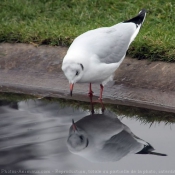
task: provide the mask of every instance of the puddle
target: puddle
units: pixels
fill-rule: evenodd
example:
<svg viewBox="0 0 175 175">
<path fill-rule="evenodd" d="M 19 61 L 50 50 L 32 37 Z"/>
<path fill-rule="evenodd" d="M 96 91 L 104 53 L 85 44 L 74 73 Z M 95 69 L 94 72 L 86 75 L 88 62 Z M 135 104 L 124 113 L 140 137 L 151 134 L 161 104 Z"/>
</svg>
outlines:
<svg viewBox="0 0 175 175">
<path fill-rule="evenodd" d="M 144 109 L 132 108 L 114 105 L 114 106 L 107 105 L 105 116 L 101 114 L 101 111 L 97 108 L 94 116 L 90 115 L 88 103 L 77 102 L 60 99 L 56 102 L 45 100 L 30 100 L 17 102 L 1 100 L 0 103 L 0 168 L 1 174 L 78 174 L 154 174 L 175 174 L 174 162 L 175 160 L 175 153 L 174 149 L 175 145 L 174 132 L 175 134 L 174 116 L 170 113 L 151 111 L 147 111 Z M 84 147 L 92 148 L 82 154 L 78 154 L 81 149 L 81 142 L 79 146 L 79 141 L 75 141 L 73 145 L 76 147 L 76 155 L 70 152 L 67 145 L 67 141 L 69 134 L 69 130 L 72 124 L 72 119 L 74 119 L 76 127 L 80 130 L 84 130 L 90 139 L 86 142 Z M 123 135 L 115 137 L 125 125 L 127 131 L 130 130 L 138 137 L 149 143 L 155 148 L 154 152 L 164 153 L 169 156 L 161 156 L 142 154 L 133 154 L 139 150 L 141 146 L 132 142 L 131 133 L 127 136 Z M 120 148 L 108 146 L 108 142 L 112 140 L 115 144 L 118 141 Z M 101 150 L 97 153 L 95 150 Z"/>
</svg>

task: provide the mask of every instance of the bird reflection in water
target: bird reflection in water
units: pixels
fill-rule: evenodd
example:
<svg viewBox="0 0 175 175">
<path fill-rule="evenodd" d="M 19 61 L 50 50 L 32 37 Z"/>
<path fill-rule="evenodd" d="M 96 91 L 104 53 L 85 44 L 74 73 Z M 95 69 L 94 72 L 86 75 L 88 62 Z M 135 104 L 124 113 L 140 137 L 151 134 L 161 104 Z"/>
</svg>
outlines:
<svg viewBox="0 0 175 175">
<path fill-rule="evenodd" d="M 67 144 L 69 151 L 85 158 L 92 162 L 109 162 L 118 161 L 122 158 L 129 154 L 148 154 L 162 156 L 166 156 L 166 154 L 159 153 L 153 152 L 154 148 L 147 142 L 141 139 L 132 133 L 130 129 L 117 118 L 110 115 L 106 112 L 103 114 L 95 114 L 89 115 L 85 117 L 74 123 L 74 120 L 72 120 L 72 125 L 69 130 L 69 135 L 67 140 Z"/>
</svg>

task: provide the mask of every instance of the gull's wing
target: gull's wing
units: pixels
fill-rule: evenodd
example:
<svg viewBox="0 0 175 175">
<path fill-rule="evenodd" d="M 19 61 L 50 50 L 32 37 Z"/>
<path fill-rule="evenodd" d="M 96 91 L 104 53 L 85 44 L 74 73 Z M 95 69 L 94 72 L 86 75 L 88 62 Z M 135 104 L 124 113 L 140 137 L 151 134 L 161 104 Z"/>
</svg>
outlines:
<svg viewBox="0 0 175 175">
<path fill-rule="evenodd" d="M 111 27 L 106 27 L 93 30 L 87 32 L 83 34 L 76 38 L 69 49 L 69 50 L 67 54 L 71 53 L 69 54 L 76 56 L 76 53 L 80 54 L 84 57 L 85 57 L 89 58 L 94 56 L 98 59 L 97 61 L 104 63 L 113 63 L 120 62 L 125 55 L 128 48 L 130 44 L 134 39 L 138 33 L 143 22 L 146 14 L 146 10 L 142 10 L 139 14 L 139 15 L 127 21 L 118 24 Z"/>
<path fill-rule="evenodd" d="M 111 159 L 113 156 L 113 160 L 117 161 L 118 160 L 130 153 L 136 153 L 143 149 L 143 144 L 140 143 L 135 140 L 129 133 L 124 130 L 118 134 L 113 136 L 108 140 L 107 140 L 103 146 L 102 150 L 104 154 L 107 154 L 104 156 L 109 156 Z"/>
<path fill-rule="evenodd" d="M 131 38 L 136 28 L 135 24 L 120 23 L 115 26 L 107 28 L 101 28 L 93 30 L 87 32 L 75 39 L 68 52 L 67 55 L 70 53 L 70 55 L 74 55 L 74 54 L 72 54 L 72 50 L 74 53 L 78 53 L 80 52 L 89 58 L 95 56 L 97 57 L 99 62 L 106 63 L 112 63 L 119 62 L 125 55 L 131 41 Z"/>
</svg>

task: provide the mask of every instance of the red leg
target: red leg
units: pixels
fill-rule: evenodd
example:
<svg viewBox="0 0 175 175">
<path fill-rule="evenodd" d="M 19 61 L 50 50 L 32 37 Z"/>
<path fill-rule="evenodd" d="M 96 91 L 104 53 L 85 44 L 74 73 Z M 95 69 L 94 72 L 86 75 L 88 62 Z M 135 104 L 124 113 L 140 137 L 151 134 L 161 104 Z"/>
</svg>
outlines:
<svg viewBox="0 0 175 175">
<path fill-rule="evenodd" d="M 91 85 L 91 82 L 89 85 L 89 91 L 88 95 L 93 97 L 93 93 Z"/>
<path fill-rule="evenodd" d="M 91 82 L 89 85 L 89 93 L 88 94 L 90 99 L 91 107 L 91 113 L 94 114 L 94 108 L 92 99 L 93 97 L 93 90 L 92 92 Z"/>
<path fill-rule="evenodd" d="M 105 110 L 104 103 L 103 105 L 102 96 L 104 87 L 101 83 L 100 85 L 100 95 L 99 99 L 102 107 L 102 112 L 106 111 Z"/>
<path fill-rule="evenodd" d="M 102 100 L 103 89 L 104 89 L 103 85 L 101 83 L 100 85 L 100 95 L 99 100 Z"/>
</svg>

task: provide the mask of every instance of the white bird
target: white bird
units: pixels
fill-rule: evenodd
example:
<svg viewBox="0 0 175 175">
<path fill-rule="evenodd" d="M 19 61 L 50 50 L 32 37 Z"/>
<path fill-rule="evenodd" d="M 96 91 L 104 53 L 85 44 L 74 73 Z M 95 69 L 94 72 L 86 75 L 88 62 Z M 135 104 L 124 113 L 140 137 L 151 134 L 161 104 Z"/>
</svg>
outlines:
<svg viewBox="0 0 175 175">
<path fill-rule="evenodd" d="M 95 83 L 100 84 L 101 89 L 100 94 L 100 100 L 102 101 L 103 86 L 109 81 L 113 79 L 114 73 L 122 62 L 125 57 L 127 49 L 131 43 L 137 35 L 143 23 L 146 16 L 146 10 L 142 9 L 137 16 L 129 20 L 122 22 L 110 27 L 104 27 L 93 30 L 88 31 L 82 34 L 75 39 L 69 48 L 63 60 L 62 69 L 70 84 L 70 93 L 72 96 L 73 87 L 75 83 L 90 83 L 89 90 L 89 96 L 91 97 L 93 96 L 93 92 L 91 87 L 91 83 Z"/>
<path fill-rule="evenodd" d="M 139 138 L 132 133 L 131 130 L 118 119 L 113 117 L 102 114 L 92 114 L 94 115 L 89 115 L 83 118 L 75 123 L 73 121 L 69 131 L 69 135 L 67 140 L 67 144 L 69 151 L 80 156 L 85 158 L 92 162 L 108 162 L 117 161 L 127 155 L 131 153 L 140 154 L 150 154 L 162 156 L 166 156 L 166 154 L 152 152 L 154 149 L 149 143 Z"/>
</svg>

